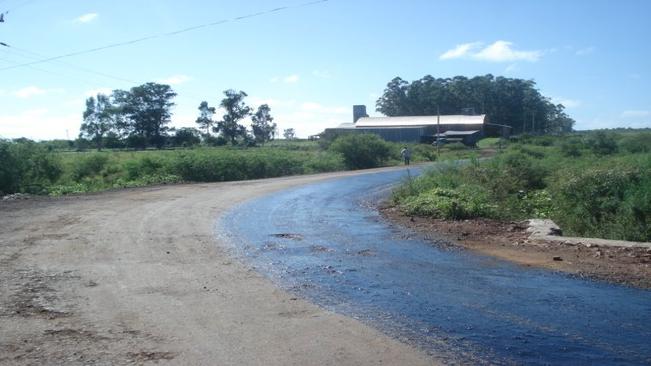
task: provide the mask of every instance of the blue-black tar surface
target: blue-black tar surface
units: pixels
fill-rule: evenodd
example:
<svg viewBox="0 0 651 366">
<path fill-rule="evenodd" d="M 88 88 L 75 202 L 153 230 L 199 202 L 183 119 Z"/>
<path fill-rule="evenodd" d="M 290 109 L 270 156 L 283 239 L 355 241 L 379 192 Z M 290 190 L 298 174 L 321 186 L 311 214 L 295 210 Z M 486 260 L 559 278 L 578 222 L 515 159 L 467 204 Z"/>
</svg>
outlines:
<svg viewBox="0 0 651 366">
<path fill-rule="evenodd" d="M 291 189 L 250 201 L 234 209 L 217 225 L 220 232 L 226 231 L 242 258 L 282 287 L 330 310 L 357 318 L 391 335 L 440 356 L 451 363 L 586 365 L 590 364 L 633 365 L 651 364 L 651 291 L 591 281 L 543 270 L 531 269 L 488 257 L 458 250 L 446 250 L 383 221 L 371 205 L 390 191 L 390 186 L 406 178 L 407 170 L 349 177 Z"/>
</svg>

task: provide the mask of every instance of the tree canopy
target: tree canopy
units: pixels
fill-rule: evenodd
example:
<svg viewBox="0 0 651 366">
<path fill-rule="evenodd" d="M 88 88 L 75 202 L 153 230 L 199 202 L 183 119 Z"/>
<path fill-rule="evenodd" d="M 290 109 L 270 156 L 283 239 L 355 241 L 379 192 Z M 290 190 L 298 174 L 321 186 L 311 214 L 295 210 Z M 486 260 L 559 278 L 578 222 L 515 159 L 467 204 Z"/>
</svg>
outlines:
<svg viewBox="0 0 651 366">
<path fill-rule="evenodd" d="M 244 92 L 230 89 L 225 91 L 224 92 L 225 98 L 221 101 L 220 106 L 226 111 L 221 120 L 217 122 L 217 126 L 214 130 L 222 134 L 223 137 L 230 141 L 232 145 L 236 145 L 236 139 L 240 137 L 246 137 L 246 128 L 242 125 L 238 123 L 251 114 L 251 108 L 246 105 L 243 100 L 248 95 Z"/>
<path fill-rule="evenodd" d="M 131 136 L 135 137 L 144 143 L 144 145 L 152 145 L 160 148 L 164 142 L 164 137 L 169 129 L 168 125 L 171 120 L 171 108 L 175 105 L 171 100 L 177 95 L 169 85 L 161 84 L 151 82 L 138 86 L 134 87 L 129 91 L 118 90 L 114 91 L 113 96 L 114 102 L 117 106 L 117 111 L 126 118 L 126 125 Z"/>
<path fill-rule="evenodd" d="M 113 111 L 109 96 L 102 94 L 97 94 L 96 97 L 89 97 L 86 101 L 86 109 L 83 114 L 83 122 L 80 127 L 80 136 L 95 142 L 98 149 L 102 148 L 103 141 L 106 135 L 114 129 L 113 118 Z"/>
<path fill-rule="evenodd" d="M 462 114 L 473 113 L 486 114 L 491 123 L 510 125 L 515 133 L 523 133 L 527 132 L 548 133 L 571 131 L 574 121 L 565 112 L 565 107 L 561 104 L 554 104 L 537 89 L 535 81 L 489 75 L 471 77 L 457 76 L 450 78 L 435 78 L 429 75 L 410 83 L 398 77 L 389 82 L 382 96 L 377 101 L 376 110 L 388 116 L 408 116 L 437 115 L 437 107 L 441 114 Z"/>
<path fill-rule="evenodd" d="M 200 114 L 196 121 L 200 129 L 204 130 L 206 135 L 210 135 L 210 131 L 213 127 L 214 123 L 213 117 L 216 111 L 214 107 L 210 107 L 207 101 L 202 101 L 198 108 Z"/>
<path fill-rule="evenodd" d="M 256 142 L 262 144 L 265 142 L 272 140 L 275 136 L 276 129 L 277 127 L 276 123 L 273 123 L 273 118 L 270 113 L 270 108 L 267 104 L 263 104 L 258 107 L 256 112 L 251 116 L 252 122 L 251 126 L 254 137 Z"/>
</svg>

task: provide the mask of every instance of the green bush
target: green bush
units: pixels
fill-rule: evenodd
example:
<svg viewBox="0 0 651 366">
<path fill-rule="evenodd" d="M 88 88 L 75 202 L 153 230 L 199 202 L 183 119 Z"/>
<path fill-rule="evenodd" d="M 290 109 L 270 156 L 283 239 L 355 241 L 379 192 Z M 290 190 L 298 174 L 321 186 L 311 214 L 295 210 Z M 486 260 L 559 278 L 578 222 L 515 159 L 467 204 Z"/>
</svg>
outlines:
<svg viewBox="0 0 651 366">
<path fill-rule="evenodd" d="M 7 194 L 18 192 L 33 193 L 42 193 L 47 192 L 48 187 L 61 176 L 63 170 L 60 160 L 56 155 L 43 146 L 31 141 L 16 142 L 0 141 L 0 192 Z"/>
<path fill-rule="evenodd" d="M 562 142 L 560 146 L 560 151 L 563 156 L 570 157 L 578 157 L 582 155 L 583 144 L 581 140 L 577 139 L 569 139 Z"/>
<path fill-rule="evenodd" d="M 512 192 L 523 190 L 540 189 L 545 187 L 544 180 L 547 174 L 547 170 L 538 162 L 521 153 L 508 153 L 495 160 L 495 164 L 497 169 L 497 176 L 494 177 L 496 185 L 503 181 L 513 181 L 513 185 L 507 188 Z"/>
<path fill-rule="evenodd" d="M 327 172 L 344 170 L 345 168 L 342 156 L 339 154 L 328 153 L 324 152 L 317 155 L 315 157 L 308 160 L 304 163 L 304 169 L 306 173 L 310 173 Z"/>
<path fill-rule="evenodd" d="M 554 186 L 553 194 L 559 208 L 553 216 L 554 220 L 570 234 L 579 235 L 592 235 L 612 239 L 637 240 L 651 240 L 651 175 L 647 169 L 644 173 L 640 170 L 626 167 L 605 168 L 591 169 L 576 173 Z"/>
<path fill-rule="evenodd" d="M 348 134 L 337 138 L 331 145 L 328 150 L 342 154 L 344 163 L 348 169 L 362 169 L 379 167 L 387 161 L 391 154 L 391 146 L 378 136 L 373 134 Z"/>
<path fill-rule="evenodd" d="M 623 137 L 619 142 L 618 147 L 619 145 L 620 150 L 630 153 L 644 153 L 651 152 L 651 133 L 641 133 L 637 134 Z"/>
<path fill-rule="evenodd" d="M 438 218 L 452 219 L 456 220 L 463 219 L 492 216 L 496 206 L 490 203 L 489 194 L 483 187 L 475 186 L 466 186 L 464 185 L 455 190 L 442 188 L 435 188 L 407 198 L 403 201 L 402 206 L 405 211 L 411 215 L 428 216 Z"/>
<path fill-rule="evenodd" d="M 75 181 L 79 181 L 86 177 L 91 177 L 100 174 L 105 168 L 109 160 L 109 156 L 104 153 L 91 153 L 86 155 L 82 156 L 75 160 L 75 162 L 72 168 L 72 176 Z"/>
<path fill-rule="evenodd" d="M 646 132 L 606 133 L 602 131 L 581 136 L 563 136 L 537 141 L 538 137 L 524 137 L 513 139 L 506 151 L 486 161 L 473 160 L 466 164 L 446 165 L 426 172 L 416 179 L 409 179 L 394 190 L 393 201 L 407 213 L 448 218 L 467 218 L 477 216 L 510 220 L 533 218 L 552 218 L 568 235 L 591 236 L 614 239 L 651 241 L 651 156 L 647 150 L 649 144 Z"/>
<path fill-rule="evenodd" d="M 611 133 L 607 133 L 603 131 L 598 131 L 587 137 L 586 141 L 586 145 L 597 155 L 609 155 L 617 153 L 618 149 L 617 143 L 614 137 Z"/>
<path fill-rule="evenodd" d="M 153 176 L 165 173 L 167 162 L 159 155 L 155 155 L 148 153 L 143 153 L 146 155 L 141 155 L 135 159 L 125 161 L 123 166 L 127 179 L 132 180 L 136 180 L 144 176 Z"/>
<path fill-rule="evenodd" d="M 431 145 L 427 144 L 418 144 L 413 147 L 412 156 L 413 154 L 413 160 L 419 160 L 428 161 L 432 162 L 437 160 L 437 155 L 436 148 Z"/>
<path fill-rule="evenodd" d="M 14 152 L 10 142 L 0 140 L 0 195 L 5 194 L 13 193 L 19 190 L 20 186 L 21 174 L 17 156 Z"/>
</svg>

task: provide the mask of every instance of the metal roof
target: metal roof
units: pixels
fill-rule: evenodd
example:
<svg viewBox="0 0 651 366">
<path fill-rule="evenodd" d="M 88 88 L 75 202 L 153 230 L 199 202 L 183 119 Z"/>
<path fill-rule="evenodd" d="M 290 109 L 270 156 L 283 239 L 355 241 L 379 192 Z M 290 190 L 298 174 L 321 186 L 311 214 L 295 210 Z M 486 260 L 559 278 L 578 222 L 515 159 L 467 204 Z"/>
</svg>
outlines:
<svg viewBox="0 0 651 366">
<path fill-rule="evenodd" d="M 429 126 L 437 124 L 437 116 L 403 116 L 399 117 L 364 117 L 359 119 L 356 123 L 356 127 L 386 127 L 419 126 Z M 486 115 L 440 115 L 440 125 L 483 125 L 486 121 Z"/>
<path fill-rule="evenodd" d="M 347 128 L 351 128 L 351 129 L 356 127 L 354 123 L 343 123 L 336 127 L 337 128 L 343 129 Z"/>
<path fill-rule="evenodd" d="M 440 136 L 455 136 L 460 135 L 458 136 L 467 135 L 472 135 L 480 132 L 480 130 L 462 131 L 454 131 L 450 130 L 440 134 Z"/>
</svg>

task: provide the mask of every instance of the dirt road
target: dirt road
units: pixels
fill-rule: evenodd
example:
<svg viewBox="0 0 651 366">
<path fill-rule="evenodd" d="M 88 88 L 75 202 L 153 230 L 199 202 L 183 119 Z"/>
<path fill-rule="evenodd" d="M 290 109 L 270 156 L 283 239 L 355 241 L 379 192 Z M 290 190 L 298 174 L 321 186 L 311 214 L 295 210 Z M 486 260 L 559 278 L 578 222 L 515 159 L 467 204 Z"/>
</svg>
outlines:
<svg viewBox="0 0 651 366">
<path fill-rule="evenodd" d="M 335 177 L 361 173 L 349 172 L 256 181 L 169 186 L 119 191 L 76 197 L 0 202 L 0 364 L 115 364 L 149 363 L 189 365 L 363 365 L 370 364 L 419 365 L 434 364 L 435 360 L 354 320 L 326 311 L 278 289 L 270 282 L 232 258 L 229 244 L 218 241 L 214 231 L 215 220 L 231 206 L 247 199 L 285 188 Z"/>
</svg>

